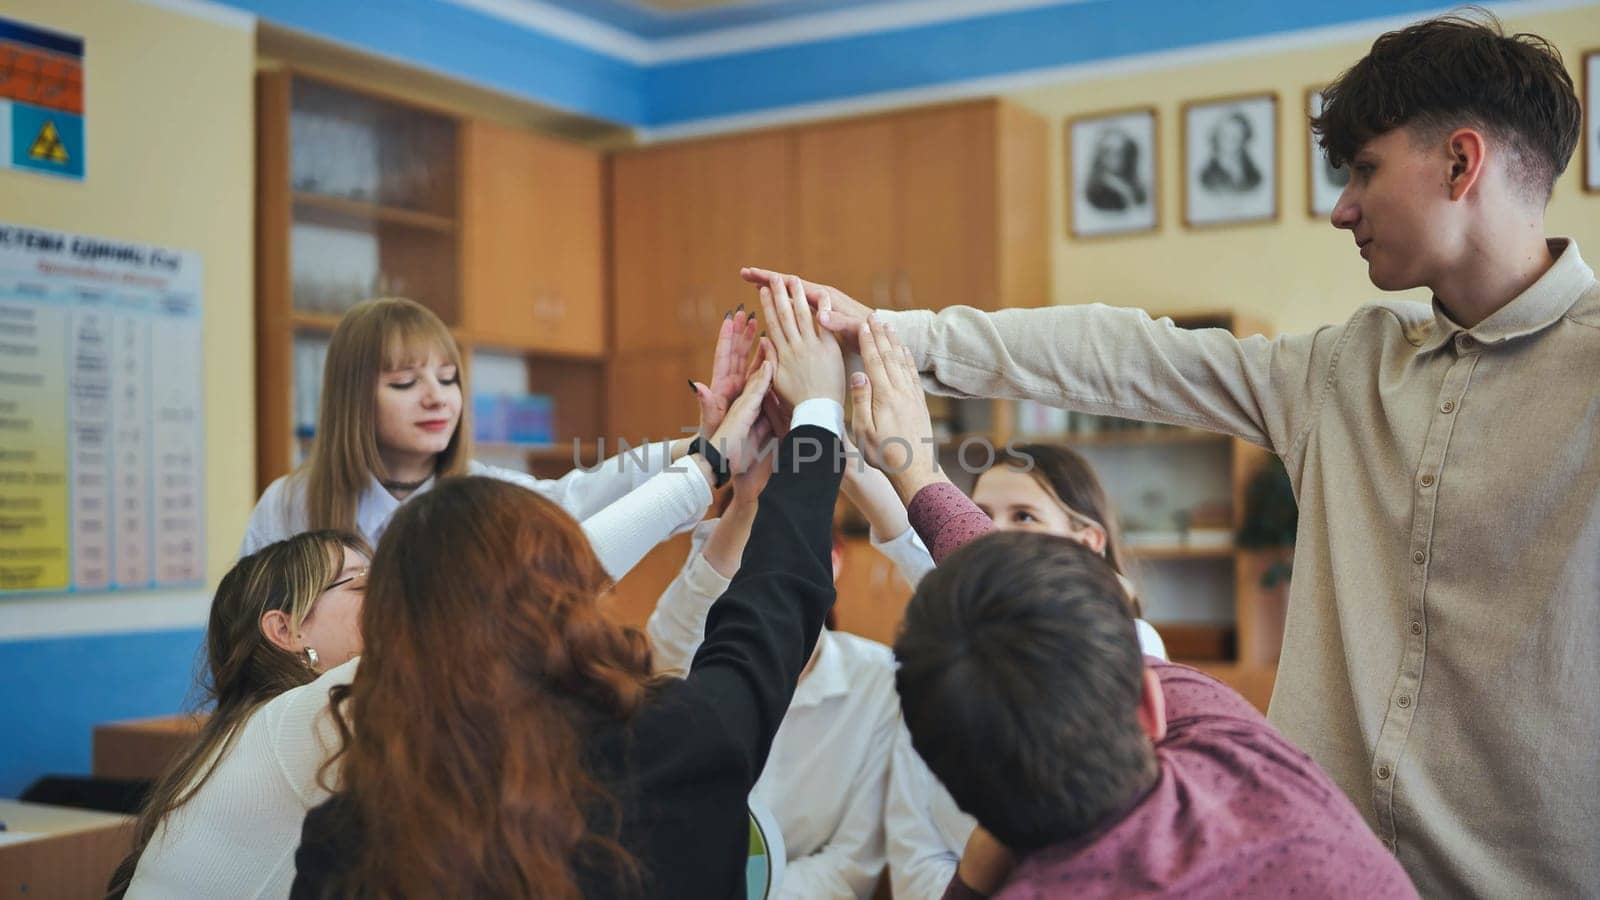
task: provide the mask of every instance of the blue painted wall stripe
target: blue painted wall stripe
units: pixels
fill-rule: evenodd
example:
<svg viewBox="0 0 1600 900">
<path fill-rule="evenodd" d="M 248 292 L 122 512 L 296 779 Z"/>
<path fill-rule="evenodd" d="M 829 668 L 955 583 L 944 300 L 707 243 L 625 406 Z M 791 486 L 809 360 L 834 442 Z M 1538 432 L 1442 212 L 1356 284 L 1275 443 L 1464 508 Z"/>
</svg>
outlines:
<svg viewBox="0 0 1600 900">
<path fill-rule="evenodd" d="M 1196 3 L 1191 0 L 1110 0 L 1033 8 L 891 31 L 645 66 L 641 66 L 440 0 L 390 0 L 386 3 L 326 3 L 321 0 L 219 0 L 269 21 L 582 115 L 630 126 L 660 128 L 805 104 L 813 104 L 1173 50 L 1441 9 L 1440 0 L 1348 0 L 1339 4 L 1284 3 L 1279 0 L 1233 0 L 1223 3 Z"/>
<path fill-rule="evenodd" d="M 7 684 L 0 694 L 0 796 L 15 797 L 37 778 L 46 774 L 89 774 L 93 726 L 102 722 L 171 714 L 191 707 L 200 697 L 195 687 L 204 635 L 203 628 L 174 631 L 10 642 L 0 642 L 0 670 Z"/>
<path fill-rule="evenodd" d="M 636 65 L 471 10 L 435 0 L 386 0 L 382 3 L 328 2 L 324 0 L 218 0 L 224 4 L 256 15 L 264 20 L 578 114 L 621 123 L 639 122 L 644 118 L 644 97 L 640 82 L 641 71 Z"/>
<path fill-rule="evenodd" d="M 981 19 L 936 24 L 898 31 L 663 65 L 646 70 L 650 125 L 658 127 L 690 121 L 1004 75 L 1238 39 L 1257 37 L 1437 8 L 1439 0 L 1355 0 L 1337 5 L 1286 3 L 1264 0 L 1209 4 L 1163 0 L 1120 0 L 1114 3 L 1091 3 L 1023 10 Z"/>
</svg>

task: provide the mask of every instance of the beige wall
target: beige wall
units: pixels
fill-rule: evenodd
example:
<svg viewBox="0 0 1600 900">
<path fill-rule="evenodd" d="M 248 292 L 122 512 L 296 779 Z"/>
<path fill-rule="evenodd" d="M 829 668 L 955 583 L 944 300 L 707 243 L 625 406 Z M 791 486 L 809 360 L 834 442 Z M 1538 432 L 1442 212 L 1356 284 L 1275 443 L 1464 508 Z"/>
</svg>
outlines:
<svg viewBox="0 0 1600 900">
<path fill-rule="evenodd" d="M 1305 183 L 1308 140 L 1303 109 L 1305 89 L 1327 81 L 1363 55 L 1377 32 L 1356 40 L 1162 68 L 1140 74 L 1078 81 L 1019 92 L 1011 98 L 1051 119 L 1053 302 L 1062 304 L 1098 301 L 1164 311 L 1234 308 L 1265 320 L 1280 331 L 1299 331 L 1344 318 L 1356 307 L 1380 295 L 1369 283 L 1351 236 L 1308 214 Z M 1270 90 L 1278 92 L 1280 140 L 1279 221 L 1269 224 L 1190 230 L 1181 225 L 1179 107 L 1187 100 Z M 1158 108 L 1160 201 L 1160 231 L 1139 236 L 1078 240 L 1067 237 L 1063 142 L 1065 119 L 1095 111 L 1150 105 Z M 1583 194 L 1580 150 L 1556 186 L 1547 219 L 1549 233 L 1576 237 L 1592 265 L 1600 265 L 1600 194 Z M 1600 49 L 1600 9 L 1588 7 L 1569 11 L 1505 19 L 1506 30 L 1539 32 L 1557 44 L 1576 82 L 1584 50 Z"/>
<path fill-rule="evenodd" d="M 5 0 L 0 15 L 85 38 L 87 178 L 81 182 L 0 169 L 0 220 L 196 251 L 202 257 L 206 442 L 205 490 L 209 580 L 214 583 L 232 562 L 254 499 L 253 284 L 253 95 L 254 35 L 247 21 L 220 22 L 135 0 Z"/>
</svg>

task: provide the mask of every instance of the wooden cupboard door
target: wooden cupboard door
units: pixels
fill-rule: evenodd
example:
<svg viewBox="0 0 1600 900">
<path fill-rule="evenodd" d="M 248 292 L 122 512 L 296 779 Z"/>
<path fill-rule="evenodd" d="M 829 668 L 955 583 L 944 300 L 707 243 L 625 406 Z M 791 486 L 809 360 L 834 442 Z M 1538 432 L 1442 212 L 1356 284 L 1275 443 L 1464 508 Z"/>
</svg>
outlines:
<svg viewBox="0 0 1600 900">
<path fill-rule="evenodd" d="M 462 143 L 465 163 L 462 232 L 464 319 L 469 333 L 487 343 L 554 353 L 595 356 L 604 352 L 603 251 L 601 158 L 589 151 L 490 123 L 474 121 L 466 126 Z"/>
<path fill-rule="evenodd" d="M 689 147 L 669 147 L 617 155 L 612 162 L 612 227 L 615 351 L 630 351 L 643 348 L 686 348 L 694 331 L 696 312 L 691 306 L 691 291 L 698 237 L 689 223 L 697 219 L 704 189 L 695 155 Z"/>
<path fill-rule="evenodd" d="M 891 308 L 938 309 L 957 304 L 996 308 L 997 205 L 995 191 L 995 139 L 993 103 L 942 108 L 895 118 L 897 155 L 899 262 L 891 292 Z"/>
<path fill-rule="evenodd" d="M 698 405 L 687 384 L 690 379 L 705 380 L 709 375 L 709 361 L 704 366 L 705 372 L 699 371 L 697 354 L 690 350 L 670 349 L 666 350 L 637 350 L 618 353 L 613 359 L 607 384 L 609 423 L 613 438 L 622 438 L 635 445 L 644 440 L 668 440 L 688 436 L 698 425 Z"/>
<path fill-rule="evenodd" d="M 896 268 L 897 230 L 895 158 L 895 129 L 892 121 L 882 119 L 802 129 L 796 136 L 796 206 L 798 210 L 800 273 L 807 279 L 836 287 L 864 303 L 877 308 L 891 307 L 891 288 Z"/>
<path fill-rule="evenodd" d="M 707 373 L 723 316 L 742 302 L 751 311 L 759 311 L 757 288 L 739 279 L 739 268 L 752 265 L 792 272 L 796 259 L 793 196 L 793 137 L 781 131 L 714 141 L 695 148 L 704 185 L 703 206 L 684 224 L 697 238 L 691 259 L 693 267 L 692 301 L 698 313 L 690 343 L 704 360 Z"/>
<path fill-rule="evenodd" d="M 838 597 L 835 608 L 838 628 L 885 644 L 892 644 L 912 592 L 891 561 L 872 547 L 868 539 L 861 537 L 846 538 L 843 564 L 837 584 Z"/>
<path fill-rule="evenodd" d="M 535 172 L 533 249 L 540 261 L 539 295 L 535 300 L 535 314 L 541 326 L 536 349 L 571 355 L 600 356 L 605 348 L 604 162 L 600 155 L 585 148 L 543 138 L 532 138 L 529 148 Z"/>
<path fill-rule="evenodd" d="M 616 621 L 643 629 L 665 588 L 677 577 L 687 558 L 691 541 L 690 534 L 682 534 L 669 539 L 656 547 L 633 569 L 618 582 L 609 598 L 602 601 L 608 614 Z"/>
</svg>

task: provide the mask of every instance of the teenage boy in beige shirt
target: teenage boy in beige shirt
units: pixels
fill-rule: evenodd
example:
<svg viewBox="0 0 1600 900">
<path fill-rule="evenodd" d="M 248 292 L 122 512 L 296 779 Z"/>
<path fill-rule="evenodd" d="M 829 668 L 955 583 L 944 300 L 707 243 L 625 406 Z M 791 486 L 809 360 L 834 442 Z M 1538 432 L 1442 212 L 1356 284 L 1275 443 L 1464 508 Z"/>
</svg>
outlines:
<svg viewBox="0 0 1600 900">
<path fill-rule="evenodd" d="M 1027 398 L 1074 410 L 1205 428 L 1243 437 L 1280 455 L 1290 471 L 1301 511 L 1288 621 L 1270 720 L 1330 773 L 1427 896 L 1588 896 L 1600 891 L 1600 398 L 1600 288 L 1573 241 L 1544 236 L 1544 208 L 1576 145 L 1581 113 L 1571 78 L 1553 48 L 1536 36 L 1505 37 L 1496 23 L 1444 17 L 1385 35 L 1327 90 L 1325 110 L 1312 124 L 1332 159 L 1353 169 L 1331 223 L 1352 233 L 1373 284 L 1385 292 L 1427 286 L 1432 305 L 1384 300 L 1361 308 L 1343 324 L 1273 340 L 1180 329 L 1135 310 L 1093 305 L 981 312 L 967 307 L 879 314 L 909 347 L 930 391 L 958 396 Z M 871 310 L 833 287 L 803 285 L 829 328 L 852 337 Z M 748 268 L 743 277 L 758 282 L 785 276 Z"/>
</svg>

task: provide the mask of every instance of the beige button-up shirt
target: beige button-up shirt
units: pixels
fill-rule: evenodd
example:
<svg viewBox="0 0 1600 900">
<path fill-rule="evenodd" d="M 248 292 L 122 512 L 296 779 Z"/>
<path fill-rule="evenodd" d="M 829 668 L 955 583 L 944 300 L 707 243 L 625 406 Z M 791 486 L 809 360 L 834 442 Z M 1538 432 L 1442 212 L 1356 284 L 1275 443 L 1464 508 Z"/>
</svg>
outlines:
<svg viewBox="0 0 1600 900">
<path fill-rule="evenodd" d="M 1240 436 L 1284 458 L 1300 505 L 1300 522 L 1285 639 L 1270 718 L 1347 792 L 1426 896 L 1573 897 L 1600 895 L 1600 287 L 1572 241 L 1551 241 L 1557 261 L 1528 291 L 1470 330 L 1453 323 L 1437 303 L 1383 302 L 1361 307 L 1347 322 L 1299 336 L 1237 338 L 1220 329 L 1187 331 L 1136 310 L 1089 305 L 984 313 L 967 307 L 883 314 L 914 353 L 930 391 L 961 396 L 1026 398 L 1086 412 L 1194 426 Z"/>
</svg>

